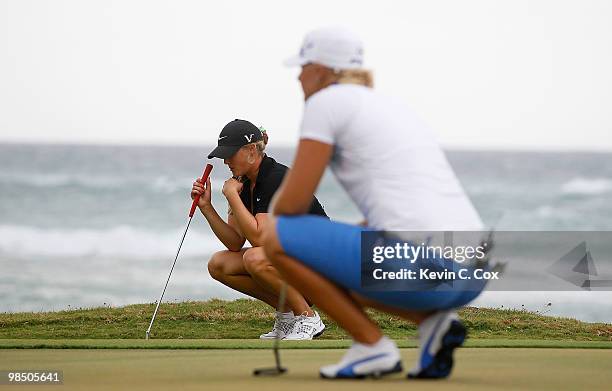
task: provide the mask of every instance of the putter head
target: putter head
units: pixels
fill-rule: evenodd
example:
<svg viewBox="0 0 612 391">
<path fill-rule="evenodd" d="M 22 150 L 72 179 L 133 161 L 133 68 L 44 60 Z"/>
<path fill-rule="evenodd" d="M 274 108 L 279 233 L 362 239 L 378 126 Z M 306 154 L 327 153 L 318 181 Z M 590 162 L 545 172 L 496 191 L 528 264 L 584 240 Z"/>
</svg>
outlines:
<svg viewBox="0 0 612 391">
<path fill-rule="evenodd" d="M 253 371 L 253 375 L 256 376 L 275 376 L 283 374 L 287 372 L 287 368 L 282 367 L 278 366 L 280 367 L 264 368 L 256 369 Z"/>
<path fill-rule="evenodd" d="M 150 335 L 150 331 L 146 331 L 146 338 L 144 339 L 149 340 Z"/>
<path fill-rule="evenodd" d="M 273 349 L 274 356 L 275 362 L 275 367 L 255 369 L 253 372 L 253 376 L 276 376 L 281 375 L 287 372 L 287 368 L 281 366 L 280 356 L 279 351 L 280 339 L 280 334 L 277 334 L 274 340 Z M 279 302 L 278 309 L 279 313 L 284 306 L 286 298 L 287 283 L 285 281 L 282 285 L 279 297 Z M 278 314 L 277 319 L 278 321 Z"/>
</svg>

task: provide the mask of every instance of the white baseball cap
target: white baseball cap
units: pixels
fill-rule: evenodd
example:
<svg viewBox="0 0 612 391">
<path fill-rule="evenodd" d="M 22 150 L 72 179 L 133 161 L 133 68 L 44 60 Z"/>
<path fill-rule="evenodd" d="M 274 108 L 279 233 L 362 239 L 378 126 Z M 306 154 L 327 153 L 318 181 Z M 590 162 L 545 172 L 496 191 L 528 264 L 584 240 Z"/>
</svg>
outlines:
<svg viewBox="0 0 612 391">
<path fill-rule="evenodd" d="M 345 69 L 355 69 L 363 67 L 363 45 L 361 40 L 357 35 L 350 31 L 342 28 L 333 27 L 319 29 L 309 32 L 305 37 L 301 48 L 299 54 L 288 59 L 283 63 L 287 66 L 300 66 L 310 63 L 317 63 L 331 68 L 340 70 Z"/>
</svg>

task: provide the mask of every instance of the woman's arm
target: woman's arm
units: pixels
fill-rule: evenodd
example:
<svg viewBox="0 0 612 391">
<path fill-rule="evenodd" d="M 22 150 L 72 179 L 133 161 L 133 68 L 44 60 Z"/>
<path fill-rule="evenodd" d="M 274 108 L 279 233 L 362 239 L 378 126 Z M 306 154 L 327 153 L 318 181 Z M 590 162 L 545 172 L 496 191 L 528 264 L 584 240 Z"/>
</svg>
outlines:
<svg viewBox="0 0 612 391">
<path fill-rule="evenodd" d="M 252 246 L 257 247 L 262 245 L 262 240 L 261 238 L 267 214 L 268 213 L 259 213 L 254 217 L 244 205 L 237 192 L 231 192 L 226 195 L 236 221 L 247 240 L 251 243 Z"/>
<path fill-rule="evenodd" d="M 231 251 L 239 251 L 242 247 L 244 245 L 245 239 L 239 230 L 232 226 L 233 225 L 231 220 L 228 216 L 229 225 L 221 218 L 212 205 L 211 200 L 211 183 L 209 178 L 204 186 L 200 179 L 197 179 L 193 186 L 191 195 L 193 199 L 197 195 L 201 195 L 200 200 L 198 205 L 201 212 L 208 222 L 212 230 L 219 240 Z"/>
<path fill-rule="evenodd" d="M 296 215 L 308 213 L 314 194 L 327 165 L 332 155 L 333 149 L 332 145 L 313 140 L 303 139 L 299 142 L 297 153 L 291 169 L 286 175 L 270 207 L 270 211 L 275 215 Z"/>
<path fill-rule="evenodd" d="M 240 251 L 245 242 L 245 237 L 234 227 L 235 223 L 232 220 L 232 215 L 228 215 L 228 224 L 223 220 L 212 206 L 211 204 L 209 208 L 200 208 L 204 216 L 208 222 L 212 230 L 219 240 L 231 251 Z"/>
<path fill-rule="evenodd" d="M 233 213 L 234 219 L 240 230 L 253 247 L 257 247 L 262 245 L 262 241 L 261 239 L 263 227 L 263 223 L 265 220 L 265 216 L 260 216 L 261 212 L 254 217 L 243 203 L 240 197 L 240 192 L 243 191 L 243 184 L 234 178 L 229 178 L 224 184 L 222 192 L 227 199 Z M 244 191 L 250 191 L 250 189 L 244 189 Z"/>
</svg>

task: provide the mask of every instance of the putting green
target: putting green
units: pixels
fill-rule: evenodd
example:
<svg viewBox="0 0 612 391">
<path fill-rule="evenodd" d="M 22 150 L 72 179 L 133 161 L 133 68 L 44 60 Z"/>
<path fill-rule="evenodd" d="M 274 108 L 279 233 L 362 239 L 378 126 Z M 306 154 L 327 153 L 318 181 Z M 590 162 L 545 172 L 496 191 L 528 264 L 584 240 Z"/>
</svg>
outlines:
<svg viewBox="0 0 612 391">
<path fill-rule="evenodd" d="M 612 350 L 604 349 L 475 348 L 457 351 L 455 372 L 450 379 L 439 381 L 407 381 L 403 374 L 376 381 L 327 381 L 318 379 L 317 370 L 321 364 L 334 362 L 340 358 L 344 351 L 336 349 L 299 350 L 289 349 L 281 351 L 283 363 L 290 369 L 287 374 L 277 377 L 256 378 L 251 375 L 253 368 L 273 365 L 272 352 L 265 350 L 138 350 L 6 349 L 0 350 L 0 370 L 17 369 L 55 369 L 64 371 L 64 385 L 60 389 L 80 389 L 95 390 L 118 389 L 141 390 L 243 390 L 264 389 L 268 391 L 279 390 L 368 390 L 376 386 L 387 390 L 426 389 L 461 390 L 552 389 L 556 390 L 575 389 L 604 390 L 612 383 Z M 409 365 L 416 359 L 417 349 L 401 349 L 405 365 Z M 20 390 L 31 389 L 40 391 L 40 386 L 20 386 Z"/>
</svg>

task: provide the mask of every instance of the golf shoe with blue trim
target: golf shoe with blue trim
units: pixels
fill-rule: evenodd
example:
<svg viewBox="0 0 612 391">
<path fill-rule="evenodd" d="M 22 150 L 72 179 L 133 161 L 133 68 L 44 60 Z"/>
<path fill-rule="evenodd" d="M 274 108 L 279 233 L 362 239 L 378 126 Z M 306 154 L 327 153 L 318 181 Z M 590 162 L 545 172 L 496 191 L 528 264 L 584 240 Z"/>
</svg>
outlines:
<svg viewBox="0 0 612 391">
<path fill-rule="evenodd" d="M 402 371 L 401 359 L 399 350 L 394 342 L 388 338 L 383 336 L 378 342 L 372 345 L 365 345 L 354 341 L 353 344 L 338 364 L 330 365 L 320 368 L 320 377 L 328 379 L 359 379 L 369 377 L 377 378 L 386 375 Z"/>
<path fill-rule="evenodd" d="M 459 320 L 456 312 L 452 311 L 440 311 L 432 315 L 422 322 L 418 329 L 420 346 L 420 353 L 417 364 L 408 374 L 408 378 L 415 378 L 434 379 L 447 377 L 451 372 L 453 365 L 453 355 L 454 349 L 462 345 L 466 336 L 466 329 Z"/>
</svg>

